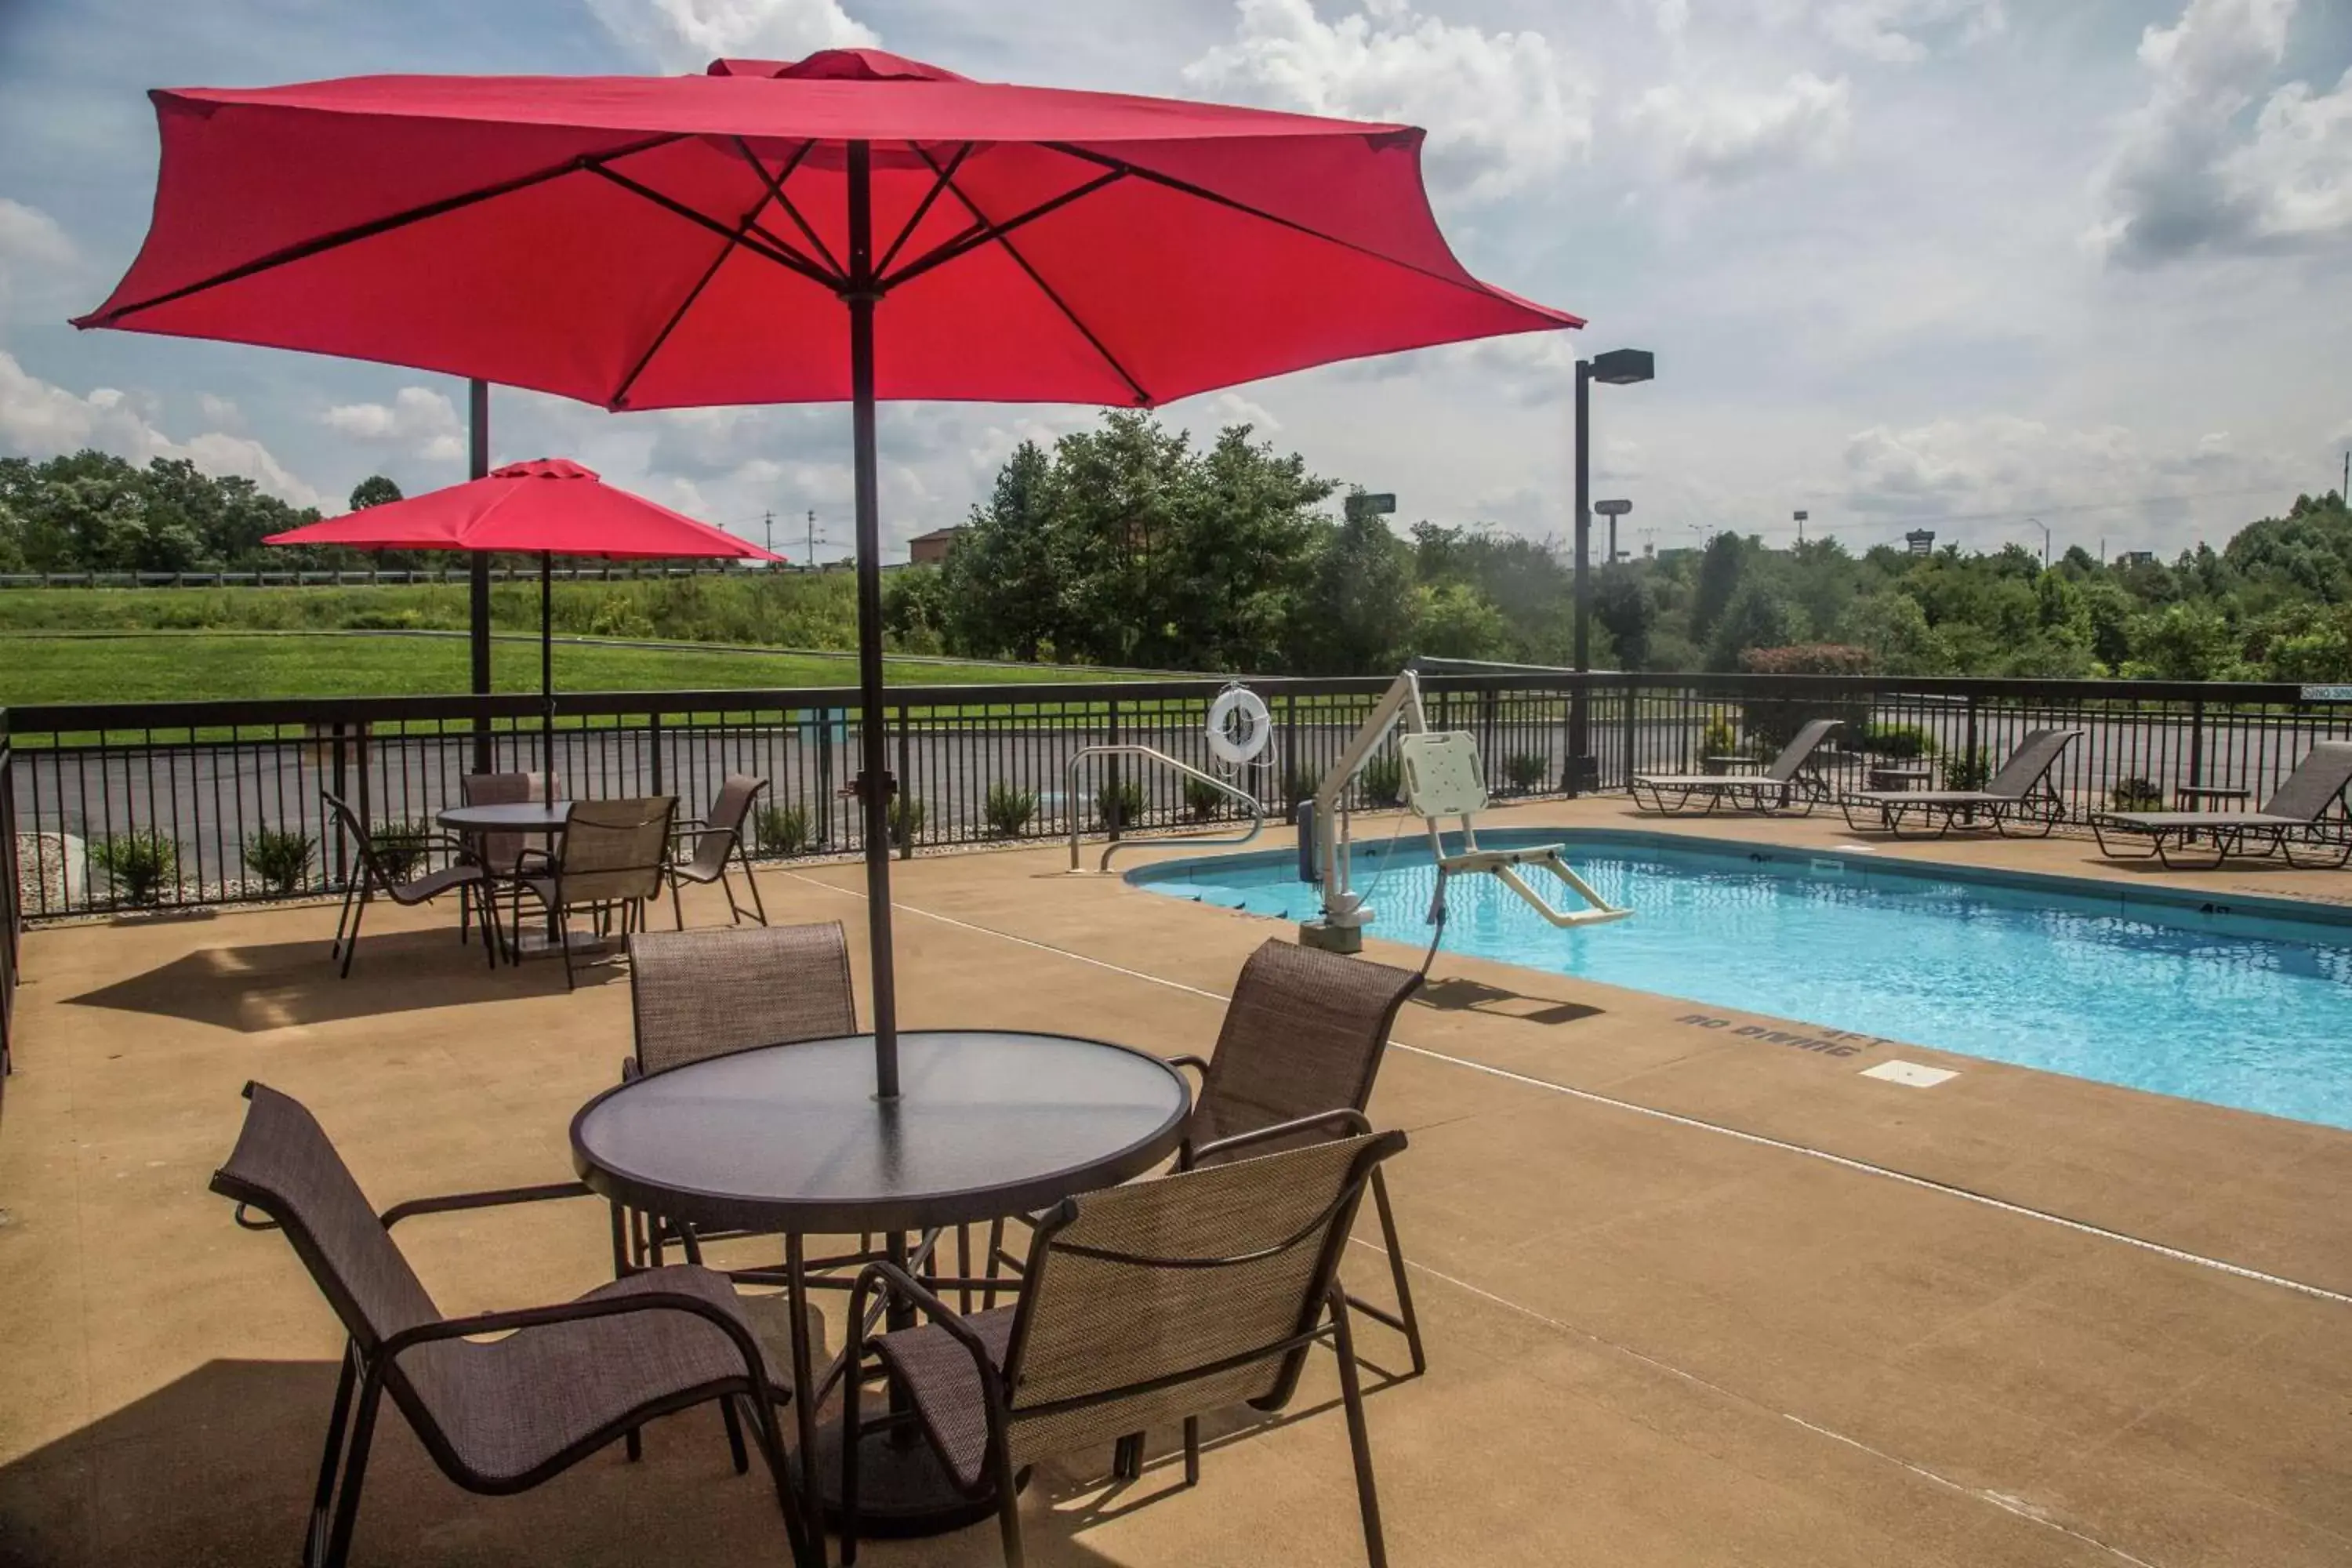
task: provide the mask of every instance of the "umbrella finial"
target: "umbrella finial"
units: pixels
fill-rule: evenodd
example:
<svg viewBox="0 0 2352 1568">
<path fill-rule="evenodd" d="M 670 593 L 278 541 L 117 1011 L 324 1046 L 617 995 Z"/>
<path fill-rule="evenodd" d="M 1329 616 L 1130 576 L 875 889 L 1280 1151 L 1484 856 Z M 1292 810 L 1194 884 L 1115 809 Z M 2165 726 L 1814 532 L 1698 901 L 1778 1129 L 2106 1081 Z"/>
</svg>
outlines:
<svg viewBox="0 0 2352 1568">
<path fill-rule="evenodd" d="M 723 58 L 713 60 L 707 68 L 708 75 L 761 77 L 779 79 L 904 80 L 969 81 L 968 78 L 930 64 L 878 49 L 866 48 L 838 48 L 817 51 L 795 62 Z"/>
</svg>

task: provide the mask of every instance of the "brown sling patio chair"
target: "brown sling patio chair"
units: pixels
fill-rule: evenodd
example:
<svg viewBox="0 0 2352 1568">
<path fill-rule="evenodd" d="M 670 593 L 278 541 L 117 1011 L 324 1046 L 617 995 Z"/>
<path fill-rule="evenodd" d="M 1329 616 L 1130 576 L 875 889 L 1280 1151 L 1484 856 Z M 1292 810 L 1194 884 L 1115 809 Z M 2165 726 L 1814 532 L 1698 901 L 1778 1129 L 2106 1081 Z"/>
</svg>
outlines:
<svg viewBox="0 0 2352 1568">
<path fill-rule="evenodd" d="M 529 891 L 545 909 L 562 945 L 568 989 L 574 978 L 569 913 L 590 909 L 604 919 L 614 907 L 621 910 L 624 932 L 643 928 L 645 905 L 661 893 L 667 868 L 675 796 L 656 796 L 576 803 L 571 809 L 559 844 L 553 850 L 524 849 L 515 879 L 514 942 L 520 946 L 522 892 Z"/>
<path fill-rule="evenodd" d="M 1361 1115 L 1350 1110 L 1307 1125 L 1281 1124 L 1198 1149 L 1205 1167 L 1066 1200 L 1035 1224 L 1017 1304 L 960 1317 L 926 1284 L 889 1261 L 861 1272 L 848 1320 L 856 1339 L 845 1387 L 841 1527 L 843 1563 L 855 1562 L 859 1530 L 857 1441 L 862 1431 L 915 1421 L 954 1483 L 975 1500 L 993 1496 L 1007 1568 L 1024 1565 L 1017 1477 L 1034 1460 L 1102 1444 L 1157 1423 L 1182 1420 L 1186 1483 L 1199 1480 L 1199 1415 L 1239 1404 L 1276 1412 L 1293 1397 L 1307 1351 L 1320 1339 L 1334 1342 L 1368 1558 L 1373 1568 L 1386 1564 L 1361 1395 L 1338 1267 L 1362 1191 L 1381 1161 L 1406 1146 L 1402 1131 L 1331 1138 L 1333 1127 L 1362 1128 Z M 929 1321 L 870 1339 L 864 1331 L 869 1291 L 894 1290 Z M 864 1421 L 860 1386 L 869 1353 L 906 1396 L 907 1411 Z"/>
<path fill-rule="evenodd" d="M 2167 868 L 2213 869 L 2233 856 L 2283 856 L 2289 865 L 2303 868 L 2336 868 L 2352 860 L 2352 822 L 2344 810 L 2345 792 L 2352 783 L 2352 742 L 2317 742 L 2258 812 L 2102 812 L 2092 815 L 2091 824 L 2102 854 L 2113 858 L 2158 858 Z M 2181 866 L 2170 852 L 2173 845 L 2185 845 L 2202 834 L 2212 840 L 2211 860 Z M 2140 836 L 2149 847 L 2134 852 L 2108 843 L 2109 833 Z M 2318 852 L 2310 859 L 2297 859 L 2296 847 L 2318 846 Z M 2246 848 L 2249 837 L 2263 841 L 2254 849 Z"/>
<path fill-rule="evenodd" d="M 772 1476 L 796 1563 L 823 1562 L 790 1478 L 781 1435 L 777 1389 L 752 1328 L 724 1276 L 685 1266 L 634 1274 L 566 1303 L 448 1319 L 441 1313 L 392 1238 L 391 1226 L 414 1215 L 587 1194 L 576 1183 L 406 1202 L 377 1216 L 319 1123 L 298 1101 L 257 1083 L 246 1086 L 249 1108 L 235 1149 L 212 1179 L 211 1190 L 236 1202 L 241 1226 L 282 1229 L 349 1334 L 302 1554 L 304 1568 L 342 1568 L 350 1549 L 381 1400 L 388 1394 L 444 1474 L 467 1490 L 499 1496 L 532 1489 L 652 1418 L 706 1403 L 719 1403 L 739 1474 L 748 1468 L 740 1421 L 747 1417 Z"/>
<path fill-rule="evenodd" d="M 501 950 L 497 912 L 487 876 L 478 865 L 457 859 L 444 867 L 413 878 L 396 879 L 383 863 L 365 828 L 351 807 L 333 794 L 321 794 L 322 804 L 350 842 L 355 861 L 346 888 L 330 954 L 331 960 L 341 957 L 340 977 L 349 977 L 360 927 L 369 903 L 379 893 L 404 908 L 425 903 L 454 889 L 460 894 L 460 942 L 478 916 L 488 961 L 494 968 Z M 424 847 L 446 849 L 454 857 L 464 854 L 464 847 L 453 837 L 436 835 L 418 840 Z"/>
<path fill-rule="evenodd" d="M 1687 774 L 1633 774 L 1628 787 L 1637 805 L 1667 816 L 1685 813 L 1695 798 L 1705 800 L 1704 812 L 1712 813 L 1718 805 L 1728 804 L 1761 813 L 1785 810 L 1801 801 L 1801 811 L 1809 815 L 1814 803 L 1826 799 L 1829 792 L 1817 776 L 1806 771 L 1814 752 L 1842 721 L 1834 719 L 1817 719 L 1808 721 L 1760 773 Z M 1665 801 L 1670 793 L 1675 798 L 1671 807 Z"/>
<path fill-rule="evenodd" d="M 2011 836 L 2012 822 L 2035 824 L 2034 832 L 2018 831 L 2017 837 L 2047 837 L 2064 815 L 2064 803 L 2049 778 L 2065 748 L 2083 732 L 2077 729 L 2044 728 L 2029 731 L 2001 767 L 1979 790 L 1850 792 L 1839 799 L 1848 827 L 1862 832 L 1866 825 L 1853 820 L 1857 807 L 1878 814 L 1874 826 L 1895 837 L 1903 837 L 1906 818 L 1915 814 L 1936 824 L 1933 837 L 1942 837 L 1956 826 L 1989 826 L 2003 837 Z"/>
<path fill-rule="evenodd" d="M 562 798 L 561 774 L 533 773 L 468 773 L 459 781 L 463 803 L 467 805 L 505 805 Z M 523 850 L 533 846 L 530 836 L 518 833 L 489 833 L 476 837 L 478 858 L 491 878 L 510 879 L 517 875 Z"/>
<path fill-rule="evenodd" d="M 621 1065 L 624 1080 L 749 1048 L 856 1034 L 856 1003 L 845 936 L 838 921 L 812 924 L 635 933 L 628 939 L 635 1050 Z M 661 1264 L 664 1247 L 672 1240 L 695 1249 L 695 1234 L 681 1225 L 632 1214 L 627 1221 L 634 1259 Z"/>
<path fill-rule="evenodd" d="M 1222 1141 L 1335 1110 L 1366 1110 L 1397 1013 L 1423 981 L 1418 973 L 1269 939 L 1246 962 L 1227 1005 L 1213 1057 L 1178 1056 L 1171 1063 L 1198 1071 L 1202 1080 L 1178 1157 L 1178 1169 L 1203 1164 L 1203 1150 Z M 1389 1196 L 1382 1175 L 1374 1169 L 1370 1181 L 1399 1308 L 1394 1314 L 1351 1296 L 1349 1305 L 1404 1335 L 1415 1375 L 1426 1371 L 1425 1353 Z M 1003 1251 L 1001 1221 L 991 1237 L 992 1268 L 1018 1268 L 1018 1258 Z M 1317 1131 L 1309 1121 L 1291 1142 L 1334 1136 L 1328 1129 Z"/>
<path fill-rule="evenodd" d="M 749 911 L 761 925 L 766 925 L 764 907 L 749 857 L 748 820 L 759 795 L 769 787 L 767 779 L 734 773 L 727 775 L 707 817 L 683 819 L 675 826 L 676 838 L 693 841 L 690 854 L 672 856 L 668 877 L 677 929 L 684 930 L 681 889 L 684 884 L 708 885 L 716 882 L 728 898 L 732 925 Z M 739 865 L 750 891 L 751 910 L 740 906 L 727 874 L 730 858 Z"/>
</svg>

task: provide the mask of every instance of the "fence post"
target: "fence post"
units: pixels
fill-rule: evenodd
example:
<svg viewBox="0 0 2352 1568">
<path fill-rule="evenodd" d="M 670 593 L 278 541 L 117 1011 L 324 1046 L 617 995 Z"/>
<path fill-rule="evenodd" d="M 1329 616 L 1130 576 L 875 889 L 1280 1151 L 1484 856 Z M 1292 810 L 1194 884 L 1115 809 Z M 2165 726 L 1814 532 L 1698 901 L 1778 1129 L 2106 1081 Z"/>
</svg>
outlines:
<svg viewBox="0 0 2352 1568">
<path fill-rule="evenodd" d="M 656 710 L 648 713 L 647 725 L 648 744 L 650 751 L 650 771 L 651 793 L 657 796 L 665 793 L 665 766 L 663 755 L 663 728 L 659 710 Z"/>
<path fill-rule="evenodd" d="M 893 797 L 897 801 L 912 802 L 907 788 L 911 776 L 910 763 L 909 710 L 902 703 L 898 711 L 897 738 L 898 742 L 897 788 Z M 907 829 L 899 838 L 899 858 L 903 860 L 911 858 L 915 830 L 911 803 L 901 808 L 906 814 Z M 886 828 L 889 826 L 886 807 Z"/>
<path fill-rule="evenodd" d="M 333 747 L 331 773 L 333 783 L 333 794 L 338 801 L 349 799 L 345 733 L 347 725 L 340 720 L 333 723 L 331 731 Z M 348 850 L 339 818 L 335 838 L 335 875 L 339 886 L 348 878 L 347 860 Z"/>
<path fill-rule="evenodd" d="M 1990 780 L 1973 777 L 1979 763 L 1979 723 L 1980 695 L 1971 691 L 1967 700 L 1963 756 L 1973 781 L 1969 787 L 1981 790 Z"/>
<path fill-rule="evenodd" d="M 2203 725 L 2204 700 L 2200 697 L 2192 700 L 2190 749 L 2189 770 L 2189 784 L 2193 788 L 2203 785 Z"/>
<path fill-rule="evenodd" d="M 1622 731 L 1623 737 L 1623 776 L 1628 787 L 1632 777 L 1638 768 L 1637 752 L 1638 717 L 1637 707 L 1638 689 L 1633 674 L 1629 672 L 1624 676 Z"/>
<path fill-rule="evenodd" d="M 1120 838 L 1124 819 L 1119 786 L 1121 774 L 1120 759 L 1115 753 L 1106 759 L 1106 786 L 1098 800 L 1109 807 L 1098 813 L 1107 826 L 1110 841 L 1116 842 Z M 1121 742 L 1119 703 L 1115 698 L 1108 701 L 1108 743 L 1115 746 Z"/>
<path fill-rule="evenodd" d="M 831 709 L 818 708 L 805 710 L 813 717 L 808 731 L 815 745 L 815 792 L 816 817 L 812 837 L 814 844 L 831 845 L 833 833 L 832 819 L 834 804 Z"/>
</svg>

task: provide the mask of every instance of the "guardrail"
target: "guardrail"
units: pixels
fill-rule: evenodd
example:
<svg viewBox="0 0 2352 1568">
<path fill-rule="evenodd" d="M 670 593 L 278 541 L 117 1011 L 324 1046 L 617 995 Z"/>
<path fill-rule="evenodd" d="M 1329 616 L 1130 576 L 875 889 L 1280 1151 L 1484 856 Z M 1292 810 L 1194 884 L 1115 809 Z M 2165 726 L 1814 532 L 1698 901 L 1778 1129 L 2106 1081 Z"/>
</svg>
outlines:
<svg viewBox="0 0 2352 1568">
<path fill-rule="evenodd" d="M 341 888 L 353 857 L 320 818 L 321 788 L 349 799 L 372 828 L 424 820 L 457 799 L 481 738 L 497 769 L 535 770 L 541 742 L 536 696 L 47 706 L 9 712 L 11 852 L 31 867 L 8 878 L 26 919 L 326 893 Z M 1721 750 L 1769 751 L 1808 717 L 1844 719 L 1844 743 L 1828 758 L 1858 788 L 1871 768 L 1917 759 L 1943 776 L 1995 767 L 2026 729 L 2056 722 L 2085 730 L 2055 777 L 2074 824 L 2108 805 L 2167 803 L 2181 785 L 2239 787 L 2259 803 L 2315 740 L 2352 738 L 2352 703 L 2308 700 L 2294 686 L 1513 672 L 1424 678 L 1431 723 L 1475 734 L 1497 797 L 1570 794 L 1571 738 L 1588 736 L 1594 788 L 1622 790 L 1632 771 L 1691 772 Z M 1105 794 L 1113 758 L 1072 759 L 1086 747 L 1143 744 L 1209 772 L 1204 718 L 1222 680 L 893 688 L 883 715 L 904 806 L 893 839 L 902 855 L 939 847 L 1240 822 L 1171 771 L 1151 770 Z M 862 845 L 861 808 L 845 795 L 860 715 L 854 688 L 557 695 L 555 768 L 573 796 L 675 794 L 699 808 L 731 770 L 772 780 L 753 852 L 772 858 L 847 852 Z M 1387 679 L 1254 680 L 1273 713 L 1273 743 L 1240 787 L 1280 811 L 1307 796 L 1389 682 Z M 272 884 L 247 860 L 264 832 L 310 837 L 312 853 L 299 875 Z M 1394 776 L 1375 764 L 1350 786 L 1349 808 L 1384 805 Z M 1017 826 L 986 810 L 992 786 L 1034 797 Z"/>
</svg>

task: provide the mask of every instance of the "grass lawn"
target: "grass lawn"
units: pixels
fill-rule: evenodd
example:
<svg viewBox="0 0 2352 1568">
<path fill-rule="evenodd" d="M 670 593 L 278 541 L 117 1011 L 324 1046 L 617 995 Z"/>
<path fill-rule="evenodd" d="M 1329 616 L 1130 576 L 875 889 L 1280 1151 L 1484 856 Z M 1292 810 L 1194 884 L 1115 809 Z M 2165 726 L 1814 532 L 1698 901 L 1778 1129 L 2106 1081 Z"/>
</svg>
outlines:
<svg viewBox="0 0 2352 1568">
<path fill-rule="evenodd" d="M 461 693 L 469 688 L 468 646 L 463 637 L 339 633 L 251 634 L 201 632 L 103 637 L 0 635 L 0 707 L 65 703 Z M 857 680 L 854 656 L 724 652 L 688 646 L 646 647 L 557 643 L 553 674 L 559 691 L 631 691 L 847 686 Z M 888 677 L 895 685 L 936 685 L 1099 679 L 1102 673 L 1067 667 L 969 664 L 892 659 Z M 493 682 L 499 691 L 535 692 L 541 678 L 537 641 L 502 638 L 493 644 Z"/>
</svg>

